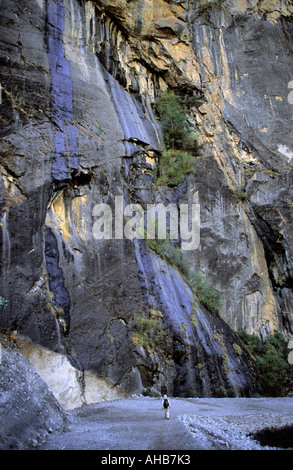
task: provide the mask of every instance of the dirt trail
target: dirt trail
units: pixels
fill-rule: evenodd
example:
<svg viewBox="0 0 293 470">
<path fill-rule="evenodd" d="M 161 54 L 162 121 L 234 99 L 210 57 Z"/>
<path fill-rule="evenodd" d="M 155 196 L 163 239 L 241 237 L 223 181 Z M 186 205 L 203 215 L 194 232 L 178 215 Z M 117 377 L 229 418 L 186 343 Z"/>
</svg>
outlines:
<svg viewBox="0 0 293 470">
<path fill-rule="evenodd" d="M 162 400 L 155 398 L 139 397 L 85 406 L 68 413 L 68 425 L 65 432 L 49 435 L 47 441 L 39 445 L 38 449 L 45 450 L 203 450 L 224 449 L 229 443 L 226 437 L 221 438 L 222 427 L 225 433 L 231 424 L 236 431 L 239 423 L 247 421 L 256 424 L 260 428 L 269 425 L 283 425 L 284 421 L 293 423 L 293 398 L 219 399 L 171 399 L 171 405 L 170 420 L 165 420 L 161 406 Z M 190 432 L 189 427 L 184 424 L 188 416 L 195 416 L 195 424 L 198 417 L 201 424 L 200 430 L 195 427 L 194 432 Z"/>
</svg>

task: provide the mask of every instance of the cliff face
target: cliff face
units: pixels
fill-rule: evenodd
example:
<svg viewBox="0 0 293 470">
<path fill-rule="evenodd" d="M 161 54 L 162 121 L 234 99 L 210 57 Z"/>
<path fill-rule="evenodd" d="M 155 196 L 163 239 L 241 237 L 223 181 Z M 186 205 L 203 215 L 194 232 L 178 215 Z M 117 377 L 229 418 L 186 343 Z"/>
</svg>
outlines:
<svg viewBox="0 0 293 470">
<path fill-rule="evenodd" d="M 292 166 L 293 146 L 291 129 L 292 107 L 288 100 L 292 55 L 292 2 L 263 1 L 215 2 L 116 1 L 36 0 L 32 2 L 4 2 L 1 22 L 1 194 L 2 262 L 1 295 L 10 301 L 8 307 L 1 312 L 0 326 L 30 337 L 34 342 L 68 356 L 76 368 L 90 371 L 123 394 L 167 387 L 168 392 L 180 395 L 238 395 L 256 392 L 255 372 L 233 330 L 243 329 L 261 336 L 280 330 L 287 335 L 292 333 Z M 105 203 L 114 209 L 115 197 L 122 196 L 126 204 L 158 202 L 187 203 L 195 192 L 200 204 L 200 244 L 199 249 L 182 253 L 191 270 L 202 273 L 224 295 L 219 316 L 211 313 L 197 301 L 192 290 L 178 271 L 148 248 L 144 240 L 97 240 L 93 233 L 95 204 Z M 179 187 L 155 190 L 151 166 L 164 147 L 163 135 L 152 106 L 160 92 L 169 87 L 185 95 L 197 96 L 201 104 L 189 109 L 189 119 L 202 145 L 201 156 L 196 159 L 194 174 L 187 175 Z M 164 331 L 164 344 L 149 350 L 136 340 L 137 314 L 150 318 L 157 311 L 157 322 Z"/>
</svg>

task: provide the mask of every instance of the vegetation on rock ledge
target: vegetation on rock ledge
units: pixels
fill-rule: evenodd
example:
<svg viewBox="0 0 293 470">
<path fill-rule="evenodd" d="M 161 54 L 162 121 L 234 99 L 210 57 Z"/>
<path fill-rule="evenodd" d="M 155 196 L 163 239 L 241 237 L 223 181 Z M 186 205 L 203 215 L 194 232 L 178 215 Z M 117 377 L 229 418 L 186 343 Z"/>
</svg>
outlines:
<svg viewBox="0 0 293 470">
<path fill-rule="evenodd" d="M 148 246 L 175 268 L 179 270 L 193 290 L 199 301 L 211 312 L 218 312 L 221 304 L 221 292 L 212 287 L 207 279 L 201 274 L 192 272 L 188 263 L 184 260 L 179 246 L 175 246 L 168 240 L 158 240 L 146 239 Z"/>
<path fill-rule="evenodd" d="M 5 308 L 7 306 L 8 302 L 4 297 L 0 296 L 0 310 Z"/>
<path fill-rule="evenodd" d="M 151 310 L 149 318 L 141 314 L 135 314 L 134 319 L 135 324 L 133 336 L 133 341 L 136 346 L 143 347 L 147 350 L 149 354 L 155 353 L 155 349 L 163 345 L 166 334 L 163 328 L 163 324 L 162 319 L 163 316 L 161 312 L 156 310 Z"/>
<path fill-rule="evenodd" d="M 182 100 L 172 91 L 166 91 L 162 93 L 156 104 L 157 110 L 164 135 L 164 138 L 167 150 L 163 152 L 160 158 L 159 165 L 155 167 L 154 171 L 159 174 L 156 184 L 161 185 L 175 186 L 184 180 L 184 175 L 193 172 L 195 160 L 200 153 L 200 146 L 195 135 L 188 122 L 187 111 L 187 106 L 190 100 Z M 194 97 L 195 105 L 198 98 Z"/>
<path fill-rule="evenodd" d="M 259 377 L 263 390 L 265 396 L 277 397 L 286 395 L 286 389 L 289 382 L 292 382 L 293 376 L 293 371 L 287 359 L 288 354 L 287 343 L 282 334 L 278 332 L 274 335 L 269 336 L 264 342 L 256 335 L 250 335 L 244 331 L 240 330 L 238 334 L 240 338 L 255 361 L 260 373 Z"/>
</svg>

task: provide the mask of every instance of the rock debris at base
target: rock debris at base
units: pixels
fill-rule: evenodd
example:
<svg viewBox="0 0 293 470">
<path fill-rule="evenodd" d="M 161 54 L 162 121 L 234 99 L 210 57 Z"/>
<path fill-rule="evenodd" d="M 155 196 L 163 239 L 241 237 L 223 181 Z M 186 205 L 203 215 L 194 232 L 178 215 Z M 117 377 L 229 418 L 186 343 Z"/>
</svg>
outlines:
<svg viewBox="0 0 293 470">
<path fill-rule="evenodd" d="M 181 450 L 262 450 L 275 449 L 274 447 L 262 446 L 248 434 L 267 428 L 282 428 L 286 426 L 293 426 L 293 398 L 224 398 L 171 398 L 170 420 L 165 420 L 160 398 L 141 397 L 137 396 L 129 398 L 85 406 L 67 413 L 68 425 L 64 432 L 60 432 L 49 434 L 47 440 L 40 443 L 38 448 L 42 450 Z"/>
<path fill-rule="evenodd" d="M 293 426 L 293 415 L 285 415 L 271 414 L 265 415 L 259 414 L 243 414 L 239 416 L 228 415 L 226 416 L 209 417 L 205 416 L 191 416 L 185 415 L 180 417 L 189 431 L 191 432 L 195 439 L 201 442 L 203 447 L 212 445 L 215 449 L 224 450 L 266 450 L 277 449 L 278 447 L 263 446 L 253 439 L 252 434 L 259 430 L 267 428 L 280 428 L 286 426 Z"/>
</svg>

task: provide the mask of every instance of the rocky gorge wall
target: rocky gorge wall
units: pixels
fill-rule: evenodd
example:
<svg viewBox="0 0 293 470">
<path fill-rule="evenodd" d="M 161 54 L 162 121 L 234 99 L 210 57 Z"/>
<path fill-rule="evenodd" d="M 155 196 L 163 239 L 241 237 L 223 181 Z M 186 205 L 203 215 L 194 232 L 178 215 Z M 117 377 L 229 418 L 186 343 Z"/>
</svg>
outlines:
<svg viewBox="0 0 293 470">
<path fill-rule="evenodd" d="M 290 2 L 240 1 L 210 2 L 120 1 L 36 0 L 32 2 L 4 2 L 1 21 L 1 76 L 2 94 L 1 117 L 1 295 L 10 301 L 0 313 L 1 329 L 13 331 L 58 354 L 66 355 L 73 366 L 84 374 L 87 370 L 100 380 L 100 386 L 123 396 L 149 389 L 159 393 L 165 388 L 174 395 L 218 396 L 252 394 L 258 391 L 257 372 L 234 331 L 242 329 L 262 337 L 279 330 L 289 337 L 292 333 L 292 163 L 293 147 L 291 130 L 292 106 L 288 101 L 288 84 L 292 78 L 292 7 Z M 114 209 L 115 197 L 122 195 L 126 203 L 146 204 L 153 202 L 187 203 L 195 192 L 200 204 L 200 247 L 192 252 L 181 252 L 192 271 L 202 273 L 223 295 L 219 314 L 209 312 L 196 298 L 190 286 L 177 270 L 151 250 L 144 241 L 94 239 L 93 230 L 95 204 L 106 203 Z M 203 148 L 193 171 L 179 187 L 158 189 L 153 185 L 152 165 L 164 147 L 163 133 L 152 108 L 160 92 L 168 87 L 186 95 L 196 96 L 201 103 L 189 109 L 189 119 Z M 157 319 L 165 335 L 163 343 L 150 350 L 134 340 L 137 313 L 151 319 L 152 312 L 159 312 Z"/>
</svg>

